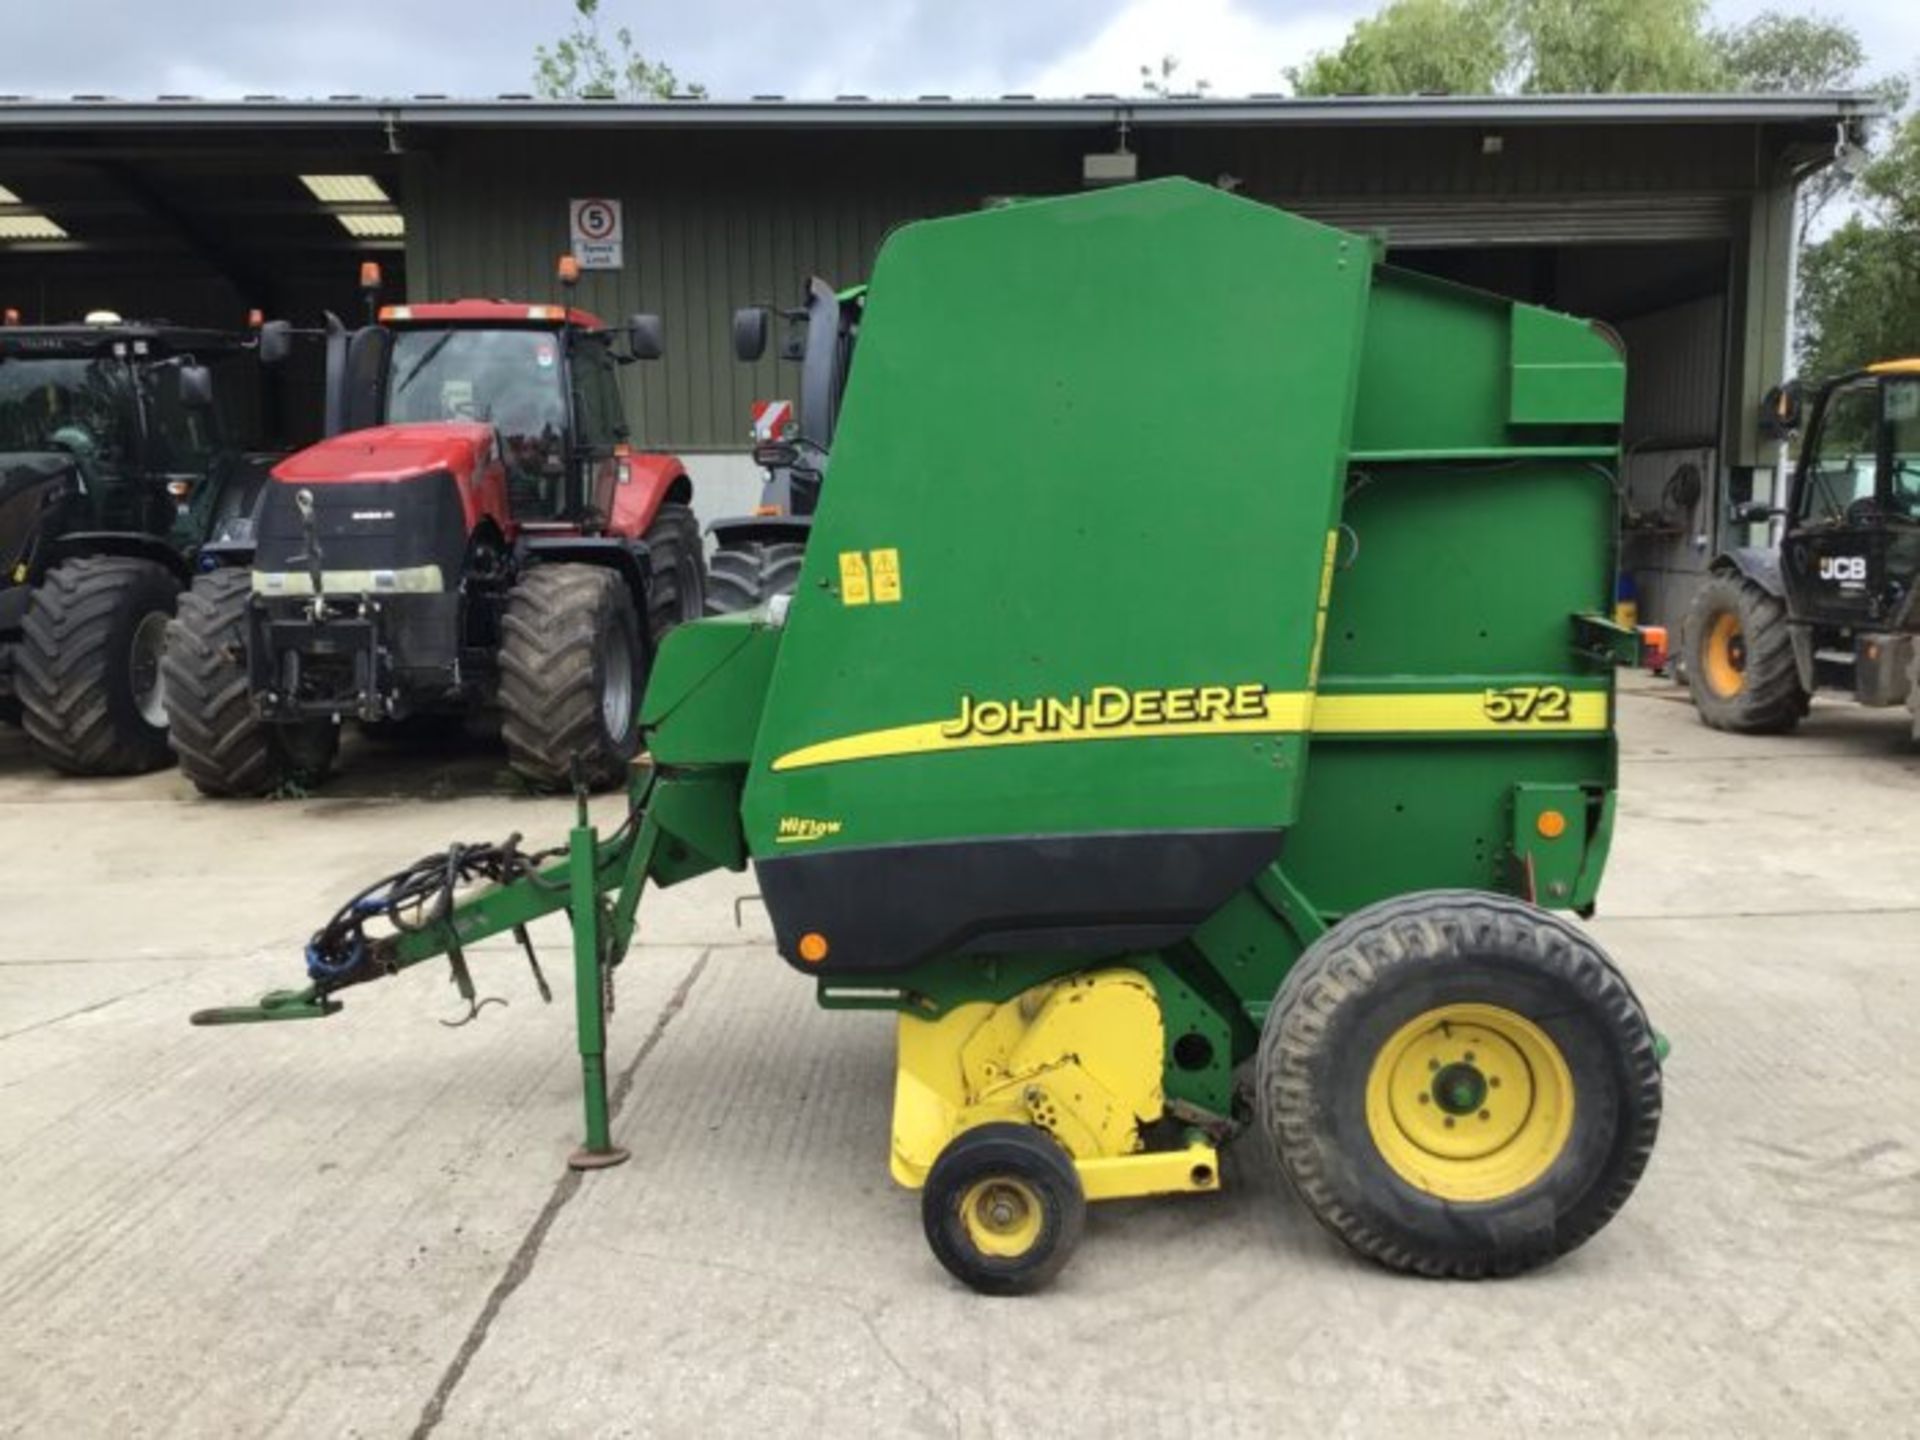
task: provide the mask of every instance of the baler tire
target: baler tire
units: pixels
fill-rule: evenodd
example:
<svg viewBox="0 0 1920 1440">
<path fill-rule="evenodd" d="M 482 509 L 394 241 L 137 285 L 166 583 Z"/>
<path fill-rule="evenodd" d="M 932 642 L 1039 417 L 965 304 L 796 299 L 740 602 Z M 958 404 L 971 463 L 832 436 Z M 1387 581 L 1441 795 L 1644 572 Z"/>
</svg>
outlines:
<svg viewBox="0 0 1920 1440">
<path fill-rule="evenodd" d="M 158 648 L 182 588 L 173 573 L 155 561 L 113 556 L 90 556 L 69 560 L 52 569 L 30 595 L 16 654 L 16 686 L 25 728 L 36 752 L 54 767 L 69 774 L 101 776 L 139 774 L 171 764 L 163 709 L 157 722 L 142 710 L 161 703 L 149 688 L 144 697 L 134 671 L 140 666 L 152 685 L 165 685 L 158 668 Z"/>
<path fill-rule="evenodd" d="M 666 633 L 680 623 L 701 618 L 706 612 L 707 572 L 701 531 L 692 510 L 682 503 L 662 504 L 643 537 L 649 549 L 650 574 L 647 601 L 648 634 L 654 648 Z"/>
<path fill-rule="evenodd" d="M 756 609 L 775 596 L 792 593 L 797 587 L 806 547 L 795 541 L 724 546 L 716 550 L 709 563 L 706 610 L 709 615 L 740 613 Z"/>
<path fill-rule="evenodd" d="M 1686 679 L 1696 711 L 1709 727 L 1740 734 L 1779 734 L 1791 730 L 1808 711 L 1810 698 L 1801 685 L 1788 625 L 1786 603 L 1752 580 L 1738 574 L 1719 572 L 1709 575 L 1696 592 L 1685 622 Z"/>
<path fill-rule="evenodd" d="M 929 1171 L 922 1192 L 922 1226 L 935 1257 L 952 1275 L 979 1293 L 1002 1296 L 1032 1293 L 1050 1282 L 1070 1257 L 1084 1227 L 1086 1201 L 1077 1171 L 1060 1143 L 1036 1127 L 1017 1123 L 989 1123 L 965 1131 L 945 1145 Z M 970 1221 L 966 1213 L 968 1204 L 982 1204 L 997 1187 L 1021 1213 L 1020 1222 L 1000 1238 L 1008 1248 L 1001 1253 L 982 1248 L 980 1216 Z"/>
<path fill-rule="evenodd" d="M 326 720 L 287 724 L 264 721 L 253 707 L 247 658 L 247 615 L 253 592 L 250 570 L 224 566 L 196 577 L 168 629 L 162 664 L 170 726 L 167 736 L 184 774 L 201 794 L 215 798 L 247 798 L 318 786 L 330 772 L 338 751 L 338 726 Z"/>
<path fill-rule="evenodd" d="M 537 566 L 523 574 L 511 593 L 502 625 L 498 698 L 503 738 L 512 768 L 536 789 L 552 792 L 567 789 L 577 760 L 583 782 L 596 790 L 621 784 L 640 744 L 638 716 L 648 668 L 647 653 L 630 590 L 615 570 L 590 564 L 556 563 Z M 622 640 L 631 665 L 625 723 L 617 735 L 607 721 L 609 636 Z"/>
<path fill-rule="evenodd" d="M 1257 1095 L 1260 1118 L 1290 1183 L 1314 1217 L 1351 1249 L 1391 1269 L 1434 1277 L 1471 1279 L 1520 1273 L 1571 1251 L 1597 1233 L 1624 1205 L 1644 1171 L 1658 1132 L 1663 1088 L 1654 1032 L 1627 982 L 1592 940 L 1566 920 L 1510 897 L 1472 891 L 1428 891 L 1376 903 L 1351 914 L 1313 943 L 1291 971 L 1265 1022 L 1258 1054 Z M 1471 1130 L 1455 1131 L 1455 1115 L 1468 1125 L 1497 1124 L 1479 1151 Z"/>
</svg>

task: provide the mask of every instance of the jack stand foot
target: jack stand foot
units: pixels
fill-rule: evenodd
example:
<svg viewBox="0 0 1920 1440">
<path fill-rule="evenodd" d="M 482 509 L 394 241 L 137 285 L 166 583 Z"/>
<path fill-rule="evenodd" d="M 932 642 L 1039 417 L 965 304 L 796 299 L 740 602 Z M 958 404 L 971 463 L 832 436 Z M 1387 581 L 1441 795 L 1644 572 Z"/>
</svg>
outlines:
<svg viewBox="0 0 1920 1440">
<path fill-rule="evenodd" d="M 630 1151 L 623 1147 L 610 1146 L 605 1149 L 596 1150 L 583 1147 L 573 1152 L 568 1161 L 569 1168 L 576 1171 L 591 1171 L 612 1168 L 624 1163 L 631 1158 Z"/>
</svg>

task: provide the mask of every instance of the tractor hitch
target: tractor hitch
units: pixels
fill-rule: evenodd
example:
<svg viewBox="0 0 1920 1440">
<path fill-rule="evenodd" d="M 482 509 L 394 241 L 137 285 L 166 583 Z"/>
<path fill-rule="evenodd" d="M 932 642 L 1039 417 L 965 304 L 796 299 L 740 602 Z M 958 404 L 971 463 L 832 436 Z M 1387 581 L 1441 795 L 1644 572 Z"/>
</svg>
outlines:
<svg viewBox="0 0 1920 1440">
<path fill-rule="evenodd" d="M 193 1026 L 212 1026 L 326 1018 L 344 1008 L 340 1002 L 330 999 L 315 986 L 299 991 L 273 991 L 263 996 L 256 1005 L 216 1007 L 194 1012 L 189 1018 Z"/>
</svg>

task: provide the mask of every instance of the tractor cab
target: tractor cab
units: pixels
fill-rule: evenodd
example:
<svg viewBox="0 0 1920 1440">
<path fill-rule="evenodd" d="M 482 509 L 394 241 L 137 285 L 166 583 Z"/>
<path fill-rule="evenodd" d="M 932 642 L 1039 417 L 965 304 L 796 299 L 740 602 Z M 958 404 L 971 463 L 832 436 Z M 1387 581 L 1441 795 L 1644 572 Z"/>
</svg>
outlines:
<svg viewBox="0 0 1920 1440">
<path fill-rule="evenodd" d="M 506 479 L 515 524 L 590 524 L 610 517 L 631 441 L 618 382 L 618 366 L 662 354 L 659 319 L 635 314 L 623 329 L 611 329 L 597 316 L 569 305 L 466 299 L 444 302 L 379 306 L 374 324 L 351 333 L 329 317 L 326 434 L 405 424 L 480 424 L 493 429 Z M 380 283 L 375 269 L 361 281 L 371 298 Z M 562 264 L 562 283 L 570 285 L 577 272 Z"/>
<path fill-rule="evenodd" d="M 1790 497 L 1781 568 L 1792 614 L 1810 623 L 1845 626 L 1920 624 L 1911 613 L 1916 576 L 1920 576 L 1920 360 L 1886 362 L 1826 383 L 1815 395 Z"/>
<path fill-rule="evenodd" d="M 243 334 L 123 321 L 109 312 L 95 312 L 83 325 L 0 326 L 0 506 L 0 537 L 23 543 L 28 529 L 51 538 L 39 513 L 39 497 L 61 512 L 56 530 L 129 532 L 153 536 L 177 549 L 191 548 L 220 488 L 240 460 L 238 437 L 248 428 L 240 393 L 253 379 L 242 375 L 262 342 Z M 0 558 L 32 562 L 12 544 L 0 542 Z"/>
</svg>

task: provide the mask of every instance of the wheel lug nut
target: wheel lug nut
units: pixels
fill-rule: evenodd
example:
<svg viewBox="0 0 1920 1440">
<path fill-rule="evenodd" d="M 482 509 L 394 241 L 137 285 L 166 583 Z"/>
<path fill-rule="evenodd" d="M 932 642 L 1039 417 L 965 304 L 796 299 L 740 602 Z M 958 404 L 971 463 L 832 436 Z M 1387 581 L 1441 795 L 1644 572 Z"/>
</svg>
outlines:
<svg viewBox="0 0 1920 1440">
<path fill-rule="evenodd" d="M 1455 1125 L 1455 1119 L 1451 1115 L 1444 1118 L 1444 1124 L 1446 1128 L 1453 1128 Z"/>
<path fill-rule="evenodd" d="M 1479 1113 L 1479 1118 L 1483 1121 L 1487 1121 L 1491 1119 L 1490 1111 L 1482 1109 Z"/>
<path fill-rule="evenodd" d="M 1421 1092 L 1418 1097 L 1418 1102 L 1422 1104 L 1426 1104 L 1430 1102 L 1430 1095 L 1426 1092 Z"/>
</svg>

